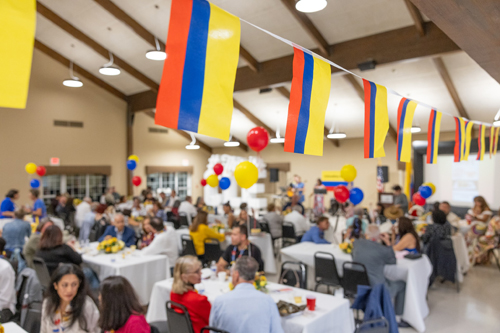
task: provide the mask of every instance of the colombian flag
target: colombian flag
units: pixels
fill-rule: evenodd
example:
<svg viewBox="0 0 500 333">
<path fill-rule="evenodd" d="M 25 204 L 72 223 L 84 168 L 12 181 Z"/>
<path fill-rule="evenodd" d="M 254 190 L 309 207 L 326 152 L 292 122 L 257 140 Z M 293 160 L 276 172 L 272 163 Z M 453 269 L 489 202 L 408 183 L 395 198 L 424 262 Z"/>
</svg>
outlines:
<svg viewBox="0 0 500 333">
<path fill-rule="evenodd" d="M 470 151 L 471 140 L 472 134 L 473 122 L 471 121 L 466 121 L 465 124 L 465 138 L 464 155 L 463 159 L 466 160 L 468 160 L 469 155 Z"/>
<path fill-rule="evenodd" d="M 484 157 L 485 151 L 485 138 L 486 126 L 485 126 L 482 124 L 480 124 L 479 127 L 478 146 L 478 151 L 477 158 L 475 159 L 482 161 Z"/>
<path fill-rule="evenodd" d="M 500 127 L 492 127 L 494 126 L 490 127 L 490 159 L 492 155 L 496 155 L 498 144 L 499 133 L 500 131 Z"/>
<path fill-rule="evenodd" d="M 231 120 L 233 109 L 233 91 L 239 55 L 240 41 L 240 19 L 204 0 L 172 0 L 171 12 L 166 49 L 167 57 L 165 61 L 160 88 L 158 93 L 155 123 L 167 127 L 194 132 L 225 140 L 229 140 Z"/>
<path fill-rule="evenodd" d="M 438 149 L 439 143 L 440 129 L 442 113 L 432 109 L 431 112 L 428 125 L 428 130 L 427 137 L 428 135 L 427 154 L 427 164 L 435 164 L 437 161 Z"/>
<path fill-rule="evenodd" d="M 464 155 L 465 149 L 464 151 L 465 143 L 465 121 L 463 118 L 457 117 L 453 117 L 455 118 L 456 126 L 455 138 L 454 157 L 454 162 L 459 162 L 463 161 L 464 157 Z"/>
<path fill-rule="evenodd" d="M 285 152 L 290 152 L 320 156 L 323 156 L 323 147 L 325 114 L 329 98 L 331 85 L 331 69 L 329 64 L 319 59 L 318 59 L 298 48 L 294 48 L 293 71 L 293 75 L 288 113 L 284 148 Z"/>
<path fill-rule="evenodd" d="M 411 142 L 412 136 L 411 131 L 414 114 L 417 104 L 413 101 L 409 100 L 405 98 L 402 98 L 399 105 L 398 109 L 397 142 L 397 155 L 398 161 L 405 162 L 411 162 Z"/>
<path fill-rule="evenodd" d="M 387 101 L 387 91 L 386 87 L 374 83 L 363 79 L 364 90 L 365 94 L 365 113 L 364 136 L 364 157 L 366 158 L 385 157 L 384 143 L 389 127 L 389 123 Z"/>
</svg>

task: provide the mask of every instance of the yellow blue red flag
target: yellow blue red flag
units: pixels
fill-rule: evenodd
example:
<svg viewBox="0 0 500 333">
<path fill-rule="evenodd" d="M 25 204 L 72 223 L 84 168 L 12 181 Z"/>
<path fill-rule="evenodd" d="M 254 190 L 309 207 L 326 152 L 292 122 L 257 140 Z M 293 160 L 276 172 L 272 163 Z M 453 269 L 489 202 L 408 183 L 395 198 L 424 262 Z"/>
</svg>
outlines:
<svg viewBox="0 0 500 333">
<path fill-rule="evenodd" d="M 475 124 L 471 121 L 465 121 L 465 138 L 464 155 L 463 160 L 468 160 L 469 155 L 470 151 L 473 124 Z"/>
<path fill-rule="evenodd" d="M 432 109 L 431 112 L 428 125 L 428 130 L 427 137 L 428 141 L 427 148 L 427 164 L 435 164 L 437 161 L 439 141 L 441 120 L 442 116 L 442 113 Z"/>
<path fill-rule="evenodd" d="M 475 159 L 482 161 L 484 157 L 485 151 L 485 138 L 486 126 L 482 124 L 479 124 L 478 146 L 478 151 L 477 158 Z"/>
<path fill-rule="evenodd" d="M 498 141 L 499 137 L 500 127 L 493 127 L 493 125 L 490 129 L 490 149 L 489 151 L 491 159 L 492 155 L 496 155 L 497 150 L 498 146 Z"/>
<path fill-rule="evenodd" d="M 405 162 L 411 161 L 411 153 L 412 135 L 411 133 L 412 123 L 417 103 L 411 100 L 402 97 L 398 108 L 397 141 L 397 157 L 398 161 Z"/>
<path fill-rule="evenodd" d="M 363 83 L 365 95 L 365 109 L 364 132 L 364 157 L 366 158 L 385 157 L 384 143 L 389 127 L 389 123 L 387 101 L 387 88 L 367 80 L 363 79 Z"/>
<path fill-rule="evenodd" d="M 459 162 L 463 161 L 464 157 L 464 155 L 465 149 L 464 151 L 465 143 L 465 121 L 463 118 L 459 117 L 454 117 L 455 119 L 456 126 L 455 137 L 454 158 L 454 162 Z"/>
</svg>

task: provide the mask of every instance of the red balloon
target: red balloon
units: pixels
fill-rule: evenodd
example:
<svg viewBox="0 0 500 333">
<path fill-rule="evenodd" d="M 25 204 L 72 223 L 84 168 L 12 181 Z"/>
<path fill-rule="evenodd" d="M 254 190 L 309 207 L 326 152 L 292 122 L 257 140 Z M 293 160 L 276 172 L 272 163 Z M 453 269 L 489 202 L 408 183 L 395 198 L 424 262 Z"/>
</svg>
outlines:
<svg viewBox="0 0 500 333">
<path fill-rule="evenodd" d="M 426 203 L 426 199 L 422 197 L 420 193 L 416 192 L 412 197 L 414 203 L 419 206 L 424 206 Z"/>
<path fill-rule="evenodd" d="M 253 150 L 257 152 L 259 152 L 265 148 L 268 144 L 269 140 L 269 134 L 265 128 L 261 127 L 255 127 L 248 132 L 247 137 L 247 142 L 249 147 Z"/>
<path fill-rule="evenodd" d="M 142 181 L 141 177 L 137 176 L 135 176 L 132 178 L 132 182 L 134 186 L 139 186 L 142 182 Z"/>
<path fill-rule="evenodd" d="M 214 171 L 216 175 L 218 175 L 222 174 L 222 173 L 224 169 L 222 165 L 223 164 L 217 163 L 213 168 Z"/>
<path fill-rule="evenodd" d="M 36 169 L 36 173 L 40 176 L 44 176 L 46 173 L 46 168 L 43 166 L 38 166 Z"/>
<path fill-rule="evenodd" d="M 334 188 L 334 195 L 337 201 L 341 203 L 344 203 L 349 199 L 350 193 L 346 186 L 342 185 L 340 185 Z"/>
<path fill-rule="evenodd" d="M 202 179 L 201 182 L 200 182 L 203 187 L 207 185 L 206 179 Z"/>
</svg>

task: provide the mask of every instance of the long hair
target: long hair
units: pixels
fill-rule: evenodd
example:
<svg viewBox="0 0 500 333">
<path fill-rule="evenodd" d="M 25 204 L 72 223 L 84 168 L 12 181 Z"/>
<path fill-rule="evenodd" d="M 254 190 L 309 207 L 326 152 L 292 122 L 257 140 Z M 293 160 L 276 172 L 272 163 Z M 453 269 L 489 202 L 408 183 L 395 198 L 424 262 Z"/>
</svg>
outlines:
<svg viewBox="0 0 500 333">
<path fill-rule="evenodd" d="M 43 233 L 40 239 L 39 248 L 42 250 L 48 250 L 56 247 L 63 244 L 63 236 L 61 230 L 58 226 L 54 225 L 50 225 L 52 226 L 47 227 Z"/>
<path fill-rule="evenodd" d="M 420 251 L 420 245 L 419 238 L 416 232 L 412 222 L 411 220 L 405 217 L 400 217 L 398 220 L 398 229 L 400 238 L 401 238 L 408 233 L 412 234 L 414 237 L 416 241 L 416 248 L 419 253 Z"/>
<path fill-rule="evenodd" d="M 107 331 L 117 330 L 125 325 L 130 316 L 134 314 L 143 314 L 143 309 L 133 288 L 127 279 L 121 276 L 110 276 L 103 281 L 100 288 L 101 296 L 99 326 L 102 330 Z"/>
<path fill-rule="evenodd" d="M 70 303 L 71 307 L 71 318 L 70 327 L 77 321 L 78 321 L 80 328 L 87 331 L 87 323 L 83 311 L 85 304 L 88 291 L 87 281 L 86 280 L 83 271 L 76 264 L 60 264 L 51 276 L 51 282 L 47 291 L 45 312 L 48 316 L 52 316 L 60 306 L 60 298 L 54 286 L 56 284 L 66 275 L 76 275 L 79 280 L 79 287 L 77 293 Z"/>
<path fill-rule="evenodd" d="M 201 266 L 201 262 L 199 261 L 197 257 L 190 255 L 184 255 L 186 256 L 179 257 L 175 265 L 174 272 L 174 280 L 172 286 L 172 292 L 181 295 L 188 291 L 188 287 L 186 283 L 182 279 L 182 274 L 185 274 L 189 272 L 197 265 Z"/>
<path fill-rule="evenodd" d="M 190 231 L 195 232 L 197 231 L 200 224 L 204 224 L 207 225 L 208 223 L 207 221 L 208 215 L 206 212 L 199 210 L 193 222 L 190 227 Z"/>
<path fill-rule="evenodd" d="M 481 213 L 487 210 L 491 210 L 486 202 L 486 201 L 483 196 L 477 196 L 473 198 L 474 202 L 479 202 L 481 205 Z"/>
</svg>

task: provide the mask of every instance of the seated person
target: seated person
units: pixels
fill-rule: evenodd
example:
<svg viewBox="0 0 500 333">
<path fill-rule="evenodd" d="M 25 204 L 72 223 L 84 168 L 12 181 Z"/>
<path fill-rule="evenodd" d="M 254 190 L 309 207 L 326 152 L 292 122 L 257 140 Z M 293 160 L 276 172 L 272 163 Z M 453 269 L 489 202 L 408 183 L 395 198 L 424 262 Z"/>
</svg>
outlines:
<svg viewBox="0 0 500 333">
<path fill-rule="evenodd" d="M 15 272 L 10 262 L 3 258 L 0 258 L 0 323 L 6 323 L 10 321 L 15 313 L 16 309 L 16 300 L 15 277 Z"/>
<path fill-rule="evenodd" d="M 207 219 L 208 215 L 205 211 L 199 211 L 189 229 L 195 248 L 196 254 L 200 257 L 204 256 L 205 252 L 205 240 L 211 238 L 216 239 L 220 242 L 223 242 L 225 239 L 225 235 L 215 231 L 208 227 L 208 223 Z"/>
<path fill-rule="evenodd" d="M 2 235 L 6 242 L 5 250 L 12 252 L 16 249 L 22 250 L 25 243 L 25 238 L 29 238 L 31 235 L 31 226 L 29 222 L 24 221 L 25 212 L 23 208 L 18 208 L 14 213 L 14 220 L 4 225 Z"/>
<path fill-rule="evenodd" d="M 442 201 L 439 206 L 439 210 L 443 211 L 446 215 L 447 221 L 453 226 L 458 228 L 459 227 L 459 223 L 461 219 L 456 214 L 451 211 L 451 207 L 449 203 L 446 201 Z"/>
<path fill-rule="evenodd" d="M 49 226 L 53 226 L 55 224 L 49 220 L 38 224 L 36 231 L 30 237 L 23 247 L 23 251 L 22 253 L 26 261 L 27 266 L 34 269 L 33 259 L 37 250 L 38 250 L 41 237 L 44 232 Z"/>
<path fill-rule="evenodd" d="M 303 236 L 301 240 L 301 242 L 313 242 L 317 244 L 331 244 L 331 243 L 324 239 L 324 231 L 326 231 L 330 226 L 328 218 L 324 216 L 322 216 L 318 218 L 317 225 L 311 227 Z"/>
<path fill-rule="evenodd" d="M 283 211 L 288 213 L 292 212 L 293 208 L 297 206 L 300 207 L 300 210 L 298 210 L 299 213 L 303 215 L 304 215 L 305 211 L 305 209 L 303 205 L 299 202 L 300 198 L 299 195 L 296 194 L 292 196 L 291 200 L 292 201 L 288 203 L 283 207 Z"/>
<path fill-rule="evenodd" d="M 248 231 L 246 225 L 240 225 L 238 226 L 234 226 L 231 232 L 231 245 L 227 247 L 219 260 L 217 264 L 217 272 L 226 270 L 229 264 L 231 267 L 237 259 L 243 256 L 248 256 L 249 251 L 248 250 L 250 246 L 251 257 L 253 257 L 257 262 L 259 267 L 258 268 L 259 272 L 264 270 L 264 264 L 262 260 L 261 253 L 260 249 L 255 245 L 250 243 L 248 239 Z"/>
<path fill-rule="evenodd" d="M 369 221 L 365 218 L 364 217 L 364 213 L 362 208 L 355 208 L 354 211 L 353 216 L 348 218 L 346 222 L 346 227 L 348 228 L 352 226 L 354 220 L 357 218 L 362 222 L 362 232 L 365 233 L 366 233 L 367 225 L 368 227 Z"/>
<path fill-rule="evenodd" d="M 99 242 L 108 239 L 115 237 L 119 240 L 123 241 L 126 247 L 129 247 L 135 244 L 135 234 L 134 230 L 129 227 L 125 226 L 124 215 L 120 213 L 117 213 L 114 218 L 113 225 L 108 226 L 105 231 L 103 235 L 99 238 Z"/>
<path fill-rule="evenodd" d="M 432 211 L 433 224 L 430 224 L 426 227 L 424 235 L 422 235 L 422 240 L 425 245 L 434 237 L 438 237 L 440 239 L 444 239 L 451 236 L 452 225 L 447 221 L 447 217 L 444 211 L 438 210 Z"/>
<path fill-rule="evenodd" d="M 153 240 L 155 235 L 152 228 L 151 227 L 150 223 L 151 219 L 149 216 L 146 216 L 142 222 L 142 235 L 141 240 L 139 245 L 139 249 L 145 248 L 146 247 L 150 245 L 150 244 Z"/>
<path fill-rule="evenodd" d="M 168 258 L 170 267 L 173 267 L 179 255 L 177 235 L 174 228 L 169 228 L 165 227 L 162 220 L 157 217 L 155 217 L 150 220 L 150 229 L 154 232 L 154 237 L 151 243 L 146 247 L 139 252 L 144 255 L 150 255 L 165 254 Z"/>
<path fill-rule="evenodd" d="M 395 229 L 393 225 L 391 237 L 389 239 L 389 235 L 385 233 L 381 235 L 382 239 L 386 245 L 392 246 L 394 251 L 407 251 L 413 254 L 420 253 L 420 243 L 419 238 L 414 228 L 412 221 L 405 217 L 398 218 L 398 234 L 396 238 Z"/>
<path fill-rule="evenodd" d="M 248 213 L 246 204 L 242 204 L 243 208 L 241 208 L 238 220 L 238 224 L 248 225 L 248 223 L 250 224 L 250 228 L 259 228 L 259 226 L 254 216 L 249 215 Z M 252 208 L 252 213 L 254 213 L 253 210 Z"/>
<path fill-rule="evenodd" d="M 230 204 L 229 200 L 228 202 L 224 203 L 223 207 L 224 215 L 227 219 L 227 224 L 229 228 L 232 228 L 234 224 L 235 220 L 236 220 L 231 207 Z"/>
<path fill-rule="evenodd" d="M 96 212 L 99 205 L 96 201 L 90 204 L 90 211 L 84 214 L 81 224 L 81 226 L 79 236 L 79 240 L 81 241 L 85 241 L 89 240 L 90 232 L 92 229 L 96 221 Z"/>
<path fill-rule="evenodd" d="M 270 232 L 273 239 L 280 238 L 282 237 L 282 233 L 283 217 L 276 211 L 274 203 L 269 203 L 267 209 L 268 213 L 267 213 L 263 216 L 263 220 L 267 222 L 269 226 Z"/>
<path fill-rule="evenodd" d="M 157 217 L 161 219 L 162 221 L 166 221 L 167 219 L 166 213 L 162 205 L 157 200 L 153 205 L 152 209 L 150 211 L 149 215 L 152 217 Z"/>
<path fill-rule="evenodd" d="M 248 333 L 252 332 L 265 333 L 284 333 L 283 329 L 281 325 L 281 319 L 275 302 L 271 297 L 255 289 L 253 284 L 257 270 L 259 265 L 253 257 L 243 256 L 236 260 L 232 273 L 232 283 L 235 289 L 214 299 L 210 315 L 210 326 L 218 328 L 233 333 Z"/>
<path fill-rule="evenodd" d="M 186 196 L 185 201 L 181 202 L 179 207 L 178 210 L 179 215 L 184 215 L 188 216 L 189 221 L 197 215 L 197 211 L 196 207 L 192 204 L 192 200 L 191 196 Z"/>
<path fill-rule="evenodd" d="M 146 215 L 146 211 L 143 206 L 139 197 L 134 197 L 133 200 L 133 205 L 131 209 L 131 217 L 136 218 L 140 216 L 144 216 Z"/>
<path fill-rule="evenodd" d="M 284 217 L 284 222 L 288 222 L 293 224 L 294 226 L 295 233 L 297 237 L 297 241 L 300 241 L 302 235 L 306 233 L 309 229 L 310 225 L 306 218 L 302 215 L 300 206 L 296 205 L 297 206 L 294 206 L 291 212 Z"/>
<path fill-rule="evenodd" d="M 375 210 L 372 213 L 372 217 L 375 224 L 379 225 L 386 222 L 387 219 L 384 214 L 385 207 L 384 206 L 382 203 L 377 203 Z"/>
<path fill-rule="evenodd" d="M 470 223 L 481 223 L 486 224 L 489 220 L 493 214 L 491 210 L 485 200 L 483 196 L 476 196 L 474 199 L 474 207 L 473 207 L 467 211 L 466 218 Z"/>
<path fill-rule="evenodd" d="M 170 296 L 171 301 L 181 304 L 187 308 L 191 321 L 194 333 L 199 333 L 201 329 L 209 324 L 209 318 L 211 309 L 211 305 L 206 296 L 198 294 L 198 292 L 194 289 L 194 285 L 201 283 L 201 275 L 202 263 L 194 256 L 187 255 L 179 258 L 175 264 L 174 275 L 174 279 Z"/>
<path fill-rule="evenodd" d="M 365 233 L 363 230 L 363 224 L 361 219 L 356 216 L 351 222 L 344 235 L 344 241 L 352 239 L 355 239 L 364 238 Z"/>
</svg>

